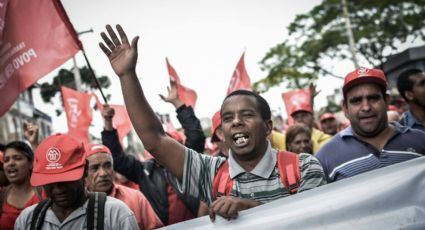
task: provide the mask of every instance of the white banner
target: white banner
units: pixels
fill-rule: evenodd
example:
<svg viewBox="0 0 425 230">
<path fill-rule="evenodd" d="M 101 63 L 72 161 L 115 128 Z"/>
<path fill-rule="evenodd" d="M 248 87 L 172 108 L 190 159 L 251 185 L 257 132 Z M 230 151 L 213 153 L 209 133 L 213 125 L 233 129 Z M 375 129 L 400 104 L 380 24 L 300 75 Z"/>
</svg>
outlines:
<svg viewBox="0 0 425 230">
<path fill-rule="evenodd" d="M 375 230 L 386 229 L 425 229 L 425 156 L 416 159 L 366 173 L 334 183 L 272 202 L 240 213 L 238 219 L 229 221 L 217 216 L 215 223 L 211 222 L 208 216 L 184 222 L 166 227 L 165 229 L 247 229 L 263 230 L 268 229 L 344 229 L 371 229 Z"/>
</svg>

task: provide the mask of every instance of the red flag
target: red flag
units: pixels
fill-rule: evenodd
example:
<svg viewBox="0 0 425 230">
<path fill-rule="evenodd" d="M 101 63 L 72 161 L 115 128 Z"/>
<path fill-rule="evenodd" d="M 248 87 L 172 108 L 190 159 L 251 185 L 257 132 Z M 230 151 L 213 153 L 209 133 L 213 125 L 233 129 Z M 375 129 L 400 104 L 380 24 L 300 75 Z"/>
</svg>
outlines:
<svg viewBox="0 0 425 230">
<path fill-rule="evenodd" d="M 293 124 L 293 119 L 291 115 L 294 112 L 299 110 L 312 111 L 311 105 L 311 101 L 310 92 L 308 89 L 302 89 L 298 90 L 295 90 L 284 93 L 282 93 L 282 98 L 284 102 L 286 108 L 288 119 L 288 124 L 291 125 Z"/>
<path fill-rule="evenodd" d="M 0 116 L 7 112 L 18 96 L 20 92 L 24 91 L 38 80 L 62 64 L 76 54 L 82 47 L 72 26 L 68 19 L 62 6 L 59 0 L 39 0 L 35 1 L 21 0 L 14 0 L 8 2 L 2 41 L 0 49 L 0 93 L 2 100 L 0 104 Z"/>
<path fill-rule="evenodd" d="M 132 124 L 125 106 L 121 105 L 108 105 L 113 108 L 115 112 L 115 114 L 112 121 L 114 126 L 117 130 L 120 142 L 122 143 L 124 137 L 128 135 L 132 128 Z M 96 94 L 92 94 L 94 95 L 96 100 L 96 104 L 98 108 L 102 113 L 103 110 L 103 105 L 100 101 Z"/>
<path fill-rule="evenodd" d="M 244 58 L 245 52 L 244 52 L 241 57 L 233 73 L 227 92 L 227 95 L 236 90 L 243 89 L 247 90 L 251 90 L 251 84 L 249 76 L 246 70 L 244 62 Z"/>
<path fill-rule="evenodd" d="M 182 85 L 180 80 L 175 70 L 171 65 L 168 60 L 168 58 L 166 58 L 166 62 L 169 75 L 170 79 L 170 81 L 176 82 L 178 90 L 179 97 L 181 101 L 182 101 L 188 106 L 192 106 L 192 108 L 195 108 L 196 101 L 197 99 L 197 95 L 195 91 Z"/>
<path fill-rule="evenodd" d="M 64 104 L 64 108 L 66 113 L 68 124 L 68 134 L 84 142 L 85 143 L 89 143 L 88 129 L 89 129 L 92 119 L 92 110 L 90 106 L 90 102 L 93 94 L 91 93 L 87 93 L 79 92 L 69 88 L 63 86 L 61 87 L 63 98 Z"/>
</svg>

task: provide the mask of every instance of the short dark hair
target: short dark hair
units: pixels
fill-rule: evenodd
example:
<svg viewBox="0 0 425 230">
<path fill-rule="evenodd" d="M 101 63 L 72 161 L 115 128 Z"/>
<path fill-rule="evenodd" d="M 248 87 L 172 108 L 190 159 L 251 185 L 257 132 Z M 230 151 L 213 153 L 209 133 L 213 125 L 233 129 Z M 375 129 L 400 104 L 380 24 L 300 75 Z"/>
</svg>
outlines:
<svg viewBox="0 0 425 230">
<path fill-rule="evenodd" d="M 410 76 L 417 75 L 415 74 L 425 72 L 419 69 L 408 69 L 401 73 L 397 79 L 397 88 L 399 92 L 399 94 L 403 97 L 406 102 L 408 102 L 408 100 L 405 96 L 405 92 L 407 91 L 411 91 L 413 88 L 414 83 L 410 78 Z"/>
<path fill-rule="evenodd" d="M 374 84 L 377 85 L 379 88 L 380 86 L 382 96 L 384 101 L 387 102 L 387 92 L 386 88 L 385 88 L 378 84 Z M 348 91 L 345 93 L 343 93 L 343 105 L 347 105 L 347 95 Z"/>
<path fill-rule="evenodd" d="M 239 95 L 250 96 L 254 97 L 256 100 L 262 119 L 266 121 L 267 120 L 271 120 L 271 111 L 270 107 L 268 103 L 263 97 L 258 94 L 251 91 L 245 90 L 237 90 L 235 91 L 234 91 L 228 95 L 226 97 L 223 101 L 222 106 L 227 99 L 233 96 Z"/>
<path fill-rule="evenodd" d="M 298 134 L 303 133 L 307 134 L 308 137 L 311 137 L 311 130 L 304 124 L 297 123 L 289 127 L 286 132 L 286 136 L 285 143 L 288 149 L 289 144 L 294 141 L 295 138 Z"/>
<path fill-rule="evenodd" d="M 10 148 L 14 149 L 19 152 L 26 156 L 30 162 L 32 162 L 34 158 L 34 153 L 32 149 L 29 145 L 22 141 L 15 141 L 8 143 L 5 147 L 5 151 Z"/>
</svg>

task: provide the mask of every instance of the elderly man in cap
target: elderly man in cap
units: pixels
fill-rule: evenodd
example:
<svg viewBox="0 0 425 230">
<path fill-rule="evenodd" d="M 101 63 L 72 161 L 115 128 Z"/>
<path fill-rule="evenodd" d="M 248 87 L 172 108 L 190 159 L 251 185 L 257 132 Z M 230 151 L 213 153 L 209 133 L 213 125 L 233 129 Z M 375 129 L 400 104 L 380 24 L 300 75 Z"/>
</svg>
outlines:
<svg viewBox="0 0 425 230">
<path fill-rule="evenodd" d="M 322 114 L 319 119 L 321 128 L 322 131 L 327 134 L 331 136 L 334 136 L 338 131 L 338 123 L 334 115 L 334 114 L 328 112 L 323 114 Z"/>
<path fill-rule="evenodd" d="M 387 81 L 385 76 L 382 70 L 376 69 L 360 68 L 346 75 L 343 87 L 343 110 L 347 118 L 350 120 L 351 126 L 335 135 L 317 154 L 317 156 L 323 166 L 328 182 L 332 182 L 356 175 L 393 164 L 419 157 L 425 155 L 425 133 L 396 123 L 389 123 L 387 116 L 388 96 L 386 95 Z"/>
<path fill-rule="evenodd" d="M 120 200 L 97 193 L 89 194 L 85 188 L 84 178 L 87 176 L 86 151 L 83 144 L 70 136 L 61 134 L 57 134 L 47 138 L 37 147 L 35 155 L 33 172 L 30 181 L 33 186 L 43 186 L 48 197 L 48 201 L 43 201 L 36 205 L 31 206 L 24 210 L 18 218 L 15 224 L 15 229 L 44 229 L 112 229 L 138 229 L 134 213 Z M 97 202 L 103 198 L 103 203 Z M 103 216 L 103 218 L 96 218 L 96 216 Z"/>
<path fill-rule="evenodd" d="M 109 148 L 101 144 L 92 144 L 88 146 L 86 159 L 88 160 L 88 175 L 85 179 L 88 190 L 94 192 L 105 192 L 106 194 L 122 201 L 133 211 L 140 229 L 154 229 L 163 226 L 162 222 L 158 218 L 145 196 L 138 190 L 132 189 L 125 186 L 114 183 L 113 159 Z"/>
</svg>

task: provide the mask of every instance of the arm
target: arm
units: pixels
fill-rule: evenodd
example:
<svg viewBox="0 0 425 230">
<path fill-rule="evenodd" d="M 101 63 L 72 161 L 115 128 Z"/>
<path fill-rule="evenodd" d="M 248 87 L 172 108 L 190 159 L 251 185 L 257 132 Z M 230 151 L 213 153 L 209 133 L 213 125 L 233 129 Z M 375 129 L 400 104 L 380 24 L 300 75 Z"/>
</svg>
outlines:
<svg viewBox="0 0 425 230">
<path fill-rule="evenodd" d="M 133 38 L 130 46 L 124 30 L 117 24 L 117 30 L 121 39 L 119 39 L 111 27 L 108 24 L 106 27 L 109 37 L 103 32 L 101 33 L 104 43 L 99 44 L 101 48 L 109 60 L 114 71 L 119 77 L 124 98 L 125 103 L 132 123 L 138 135 L 144 144 L 146 149 L 162 164 L 170 170 L 178 179 L 182 179 L 184 159 L 184 146 L 166 135 L 161 124 L 145 97 L 141 86 L 136 74 L 135 70 L 137 59 L 137 45 L 138 37 Z"/>
<path fill-rule="evenodd" d="M 177 86 L 176 82 L 170 81 L 170 86 L 172 87 L 167 87 L 168 91 L 168 95 L 166 97 L 160 94 L 161 99 L 166 102 L 173 104 L 176 109 L 178 119 L 182 127 L 185 131 L 186 138 L 185 146 L 194 150 L 200 153 L 204 151 L 205 140 L 205 136 L 201 127 L 199 119 L 196 117 L 194 112 L 192 108 L 185 105 L 179 98 Z"/>
<path fill-rule="evenodd" d="M 31 122 L 24 121 L 23 127 L 24 131 L 24 136 L 26 140 L 28 140 L 31 145 L 32 149 L 35 151 L 35 150 L 38 146 L 38 135 L 39 127 L 35 124 L 29 123 Z"/>
</svg>

